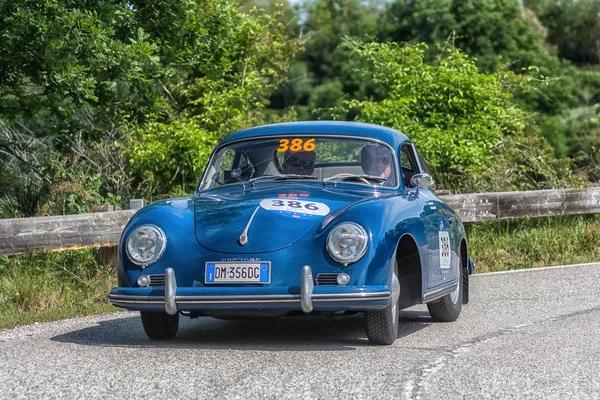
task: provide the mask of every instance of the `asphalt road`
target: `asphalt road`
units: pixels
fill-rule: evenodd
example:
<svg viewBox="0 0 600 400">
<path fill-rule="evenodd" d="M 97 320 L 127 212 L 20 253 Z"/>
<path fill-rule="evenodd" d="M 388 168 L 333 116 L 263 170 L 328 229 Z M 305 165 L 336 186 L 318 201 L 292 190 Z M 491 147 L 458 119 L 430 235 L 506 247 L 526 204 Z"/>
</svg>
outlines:
<svg viewBox="0 0 600 400">
<path fill-rule="evenodd" d="M 167 343 L 147 340 L 136 313 L 118 313 L 22 327 L 0 333 L 0 398 L 153 398 L 168 399 L 205 398 L 228 399 L 270 398 L 338 399 L 361 398 L 440 399 L 449 398 L 489 398 L 600 399 L 600 263 L 586 265 L 473 276 L 472 297 L 458 321 L 453 323 L 432 323 L 424 306 L 420 306 L 401 312 L 400 337 L 393 346 L 376 347 L 367 344 L 361 317 L 315 318 L 292 318 L 269 321 L 222 321 L 213 319 L 183 320 L 178 337 Z"/>
</svg>

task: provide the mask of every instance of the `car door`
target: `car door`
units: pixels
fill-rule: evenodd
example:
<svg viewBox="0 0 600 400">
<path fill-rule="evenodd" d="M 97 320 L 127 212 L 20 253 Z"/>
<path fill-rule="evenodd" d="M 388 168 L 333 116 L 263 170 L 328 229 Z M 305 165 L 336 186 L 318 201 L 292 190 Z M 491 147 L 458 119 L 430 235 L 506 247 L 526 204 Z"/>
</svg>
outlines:
<svg viewBox="0 0 600 400">
<path fill-rule="evenodd" d="M 418 192 L 417 201 L 420 207 L 426 241 L 423 249 L 426 256 L 426 273 L 424 270 L 425 283 L 424 292 L 434 291 L 456 282 L 457 277 L 459 259 L 456 253 L 458 236 L 452 210 L 432 193 L 431 188 L 426 189 L 420 188 Z M 407 142 L 402 146 L 400 155 L 402 167 L 403 181 L 408 190 L 416 194 L 417 189 L 410 184 L 410 178 L 417 173 L 428 173 L 428 168 L 412 143 Z"/>
</svg>

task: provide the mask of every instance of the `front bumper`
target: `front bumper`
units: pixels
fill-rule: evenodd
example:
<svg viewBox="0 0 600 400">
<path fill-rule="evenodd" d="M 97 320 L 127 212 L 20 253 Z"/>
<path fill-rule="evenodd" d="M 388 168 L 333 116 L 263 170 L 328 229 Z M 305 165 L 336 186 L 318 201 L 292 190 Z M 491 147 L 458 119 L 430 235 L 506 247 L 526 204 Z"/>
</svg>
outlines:
<svg viewBox="0 0 600 400">
<path fill-rule="evenodd" d="M 171 315 L 181 311 L 245 310 L 269 310 L 292 311 L 302 310 L 306 313 L 313 311 L 340 311 L 347 310 L 362 311 L 383 309 L 390 303 L 391 293 L 387 285 L 349 286 L 314 286 L 310 266 L 304 266 L 299 287 L 259 287 L 255 286 L 221 287 L 177 287 L 173 269 L 169 268 L 165 271 L 165 286 L 148 288 L 132 287 L 118 287 L 113 289 L 108 296 L 112 304 L 129 310 L 150 311 L 165 311 Z"/>
</svg>

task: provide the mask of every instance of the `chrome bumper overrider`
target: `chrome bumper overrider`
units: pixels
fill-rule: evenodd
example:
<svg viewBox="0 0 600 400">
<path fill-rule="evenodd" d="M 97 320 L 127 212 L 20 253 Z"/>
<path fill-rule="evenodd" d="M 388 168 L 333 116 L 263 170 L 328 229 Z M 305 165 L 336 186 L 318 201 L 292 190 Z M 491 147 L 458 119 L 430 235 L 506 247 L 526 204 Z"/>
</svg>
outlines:
<svg viewBox="0 0 600 400">
<path fill-rule="evenodd" d="M 307 265 L 302 268 L 301 287 L 301 305 L 302 311 L 306 313 L 310 313 L 313 309 L 313 304 L 312 299 L 314 288 L 312 272 L 311 267 Z"/>
<path fill-rule="evenodd" d="M 311 267 L 307 265 L 302 270 L 300 291 L 295 294 L 292 288 L 260 288 L 234 287 L 226 288 L 204 287 L 177 287 L 175 275 L 173 268 L 167 268 L 165 272 L 165 289 L 159 288 L 114 288 L 108 296 L 111 303 L 115 306 L 133 310 L 164 311 L 172 315 L 180 311 L 225 309 L 234 310 L 270 309 L 291 310 L 300 309 L 307 314 L 315 310 L 370 310 L 381 309 L 388 305 L 392 294 L 387 286 L 370 286 L 357 288 L 349 287 L 314 286 Z"/>
</svg>

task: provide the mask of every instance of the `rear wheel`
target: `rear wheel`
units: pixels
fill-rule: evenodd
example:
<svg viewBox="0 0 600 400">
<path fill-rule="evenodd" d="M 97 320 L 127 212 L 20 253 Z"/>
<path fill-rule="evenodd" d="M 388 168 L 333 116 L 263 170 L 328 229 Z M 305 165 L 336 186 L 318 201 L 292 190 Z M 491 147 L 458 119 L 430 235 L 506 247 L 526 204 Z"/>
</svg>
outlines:
<svg viewBox="0 0 600 400">
<path fill-rule="evenodd" d="M 151 312 L 141 311 L 140 313 L 143 327 L 146 334 L 150 339 L 160 340 L 171 339 L 175 337 L 178 331 L 179 319 L 179 313 L 172 315 L 165 312 Z"/>
<path fill-rule="evenodd" d="M 399 326 L 399 308 L 400 304 L 399 300 L 400 288 L 400 284 L 398 278 L 398 267 L 396 262 L 392 279 L 392 298 L 389 305 L 382 310 L 365 312 L 366 326 L 367 336 L 370 342 L 374 344 L 387 345 L 393 344 L 397 337 Z"/>
<path fill-rule="evenodd" d="M 463 271 L 460 252 L 459 254 L 458 270 L 458 281 L 457 286 L 454 291 L 438 300 L 428 303 L 427 305 L 430 315 L 434 321 L 441 322 L 453 322 L 459 317 L 462 308 L 463 288 Z"/>
</svg>

